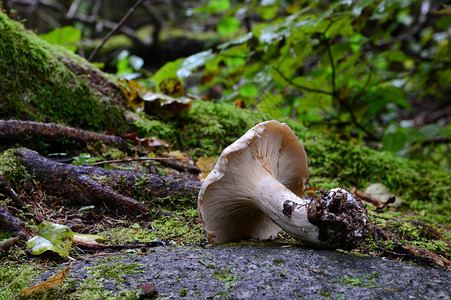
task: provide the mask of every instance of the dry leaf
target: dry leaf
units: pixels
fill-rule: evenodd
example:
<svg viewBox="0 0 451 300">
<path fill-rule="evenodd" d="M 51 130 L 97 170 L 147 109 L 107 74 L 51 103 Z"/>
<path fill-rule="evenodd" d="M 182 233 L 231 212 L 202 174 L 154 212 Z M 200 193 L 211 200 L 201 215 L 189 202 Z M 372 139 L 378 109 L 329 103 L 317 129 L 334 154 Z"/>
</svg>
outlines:
<svg viewBox="0 0 451 300">
<path fill-rule="evenodd" d="M 62 283 L 69 273 L 70 265 L 69 266 L 62 270 L 46 281 L 34 286 L 28 287 L 21 291 L 20 295 L 27 295 L 31 293 L 42 291 L 56 286 Z"/>
<path fill-rule="evenodd" d="M 184 90 L 182 85 L 179 79 L 175 78 L 169 78 L 160 82 L 159 87 L 160 91 L 164 94 L 174 96 L 183 96 L 184 94 Z"/>
<path fill-rule="evenodd" d="M 178 115 L 185 111 L 190 110 L 192 101 L 190 98 L 184 96 L 184 91 L 181 82 L 177 79 L 166 79 L 161 82 L 159 87 L 161 91 L 160 93 L 147 89 L 134 80 L 118 80 L 118 84 L 120 88 L 127 100 L 127 103 L 136 111 L 144 111 L 149 114 L 158 116 L 164 118 L 170 118 Z"/>
<path fill-rule="evenodd" d="M 144 110 L 144 101 L 139 95 L 139 91 L 143 91 L 144 89 L 140 84 L 133 80 L 119 79 L 118 84 L 122 92 L 126 98 L 129 105 L 134 110 L 139 112 Z"/>
<path fill-rule="evenodd" d="M 97 240 L 103 240 L 103 237 L 102 237 L 98 235 L 90 235 L 74 233 L 74 237 L 72 242 L 75 243 L 89 245 L 94 245 L 98 244 Z"/>
</svg>

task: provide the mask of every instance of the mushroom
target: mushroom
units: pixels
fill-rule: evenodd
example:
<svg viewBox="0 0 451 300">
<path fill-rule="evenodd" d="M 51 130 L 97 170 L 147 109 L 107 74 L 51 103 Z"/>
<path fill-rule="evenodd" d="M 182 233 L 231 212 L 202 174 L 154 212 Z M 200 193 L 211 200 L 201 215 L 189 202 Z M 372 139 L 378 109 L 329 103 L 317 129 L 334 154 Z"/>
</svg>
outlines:
<svg viewBox="0 0 451 300">
<path fill-rule="evenodd" d="M 321 247 L 348 248 L 360 242 L 367 233 L 367 219 L 366 210 L 361 201 L 345 189 L 334 189 L 330 191 L 321 191 L 319 198 L 303 197 L 304 187 L 309 177 L 306 153 L 303 146 L 289 127 L 285 124 L 273 120 L 256 125 L 222 152 L 214 168 L 203 182 L 198 199 L 198 210 L 210 243 L 223 243 L 249 239 L 274 239 L 282 229 L 289 233 L 294 238 L 307 244 Z"/>
</svg>

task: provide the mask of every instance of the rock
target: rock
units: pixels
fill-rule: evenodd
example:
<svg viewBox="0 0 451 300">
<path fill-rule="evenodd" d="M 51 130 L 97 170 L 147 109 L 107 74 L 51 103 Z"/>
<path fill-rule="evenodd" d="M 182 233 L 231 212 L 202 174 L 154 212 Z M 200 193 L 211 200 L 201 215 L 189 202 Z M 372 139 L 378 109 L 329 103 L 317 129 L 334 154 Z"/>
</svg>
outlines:
<svg viewBox="0 0 451 300">
<path fill-rule="evenodd" d="M 122 289 L 134 290 L 143 282 L 151 282 L 158 291 L 159 297 L 175 299 L 202 299 L 213 297 L 232 299 L 294 299 L 298 298 L 309 299 L 334 298 L 351 299 L 450 299 L 450 291 L 451 273 L 378 258 L 363 257 L 331 251 L 306 249 L 298 247 L 268 246 L 262 245 L 254 246 L 250 245 L 238 246 L 219 246 L 203 248 L 197 247 L 155 247 L 143 255 L 117 254 L 106 257 L 93 257 L 74 262 L 69 276 L 79 278 L 78 284 L 82 283 L 84 278 L 90 277 L 86 270 L 100 265 L 120 263 L 137 264 L 136 271 L 121 275 L 121 283 L 105 278 L 103 291 L 113 291 L 114 295 Z"/>
</svg>

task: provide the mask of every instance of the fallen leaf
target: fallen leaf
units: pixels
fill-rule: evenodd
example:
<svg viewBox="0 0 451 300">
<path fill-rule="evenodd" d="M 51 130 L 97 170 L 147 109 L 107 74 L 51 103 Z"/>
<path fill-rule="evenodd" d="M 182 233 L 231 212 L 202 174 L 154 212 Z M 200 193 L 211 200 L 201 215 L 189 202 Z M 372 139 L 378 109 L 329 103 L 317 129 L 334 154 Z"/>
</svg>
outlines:
<svg viewBox="0 0 451 300">
<path fill-rule="evenodd" d="M 184 94 L 184 90 L 182 85 L 179 79 L 175 78 L 169 78 L 161 81 L 159 85 L 159 88 L 161 92 L 167 95 L 178 96 L 183 96 Z"/>
<path fill-rule="evenodd" d="M 148 297 L 151 296 L 153 296 L 157 294 L 157 292 L 156 287 L 151 284 L 147 283 L 143 283 L 138 286 L 138 289 L 141 289 L 144 295 Z"/>
<path fill-rule="evenodd" d="M 121 79 L 117 81 L 120 88 L 127 100 L 128 105 L 135 111 L 144 111 L 148 114 L 155 115 L 162 118 L 170 118 L 178 115 L 191 108 L 192 99 L 184 96 L 183 87 L 178 79 L 167 79 L 162 81 L 159 87 L 161 92 L 156 92 L 145 88 L 137 82 L 133 80 Z"/>
<path fill-rule="evenodd" d="M 72 244 L 72 240 L 74 235 L 73 231 L 67 226 L 44 221 L 39 226 L 39 236 L 36 236 L 28 240 L 27 244 L 27 248 L 31 254 L 36 255 L 41 254 L 46 251 L 52 251 L 57 253 L 63 257 L 67 257 L 69 254 L 69 250 Z"/>
<path fill-rule="evenodd" d="M 98 244 L 98 241 L 103 241 L 104 239 L 104 238 L 98 235 L 93 235 L 81 234 L 75 233 L 72 242 L 75 243 L 89 245 L 93 245 Z"/>
<path fill-rule="evenodd" d="M 365 189 L 364 193 L 370 195 L 371 198 L 378 201 L 383 204 L 387 202 L 390 198 L 395 196 L 396 198 L 394 203 L 390 202 L 386 203 L 389 204 L 393 204 L 390 206 L 394 207 L 398 207 L 402 204 L 403 200 L 399 197 L 396 196 L 387 189 L 384 184 L 378 183 L 374 183 L 369 186 Z"/>
<path fill-rule="evenodd" d="M 139 112 L 144 110 L 144 101 L 139 95 L 139 91 L 143 91 L 145 89 L 139 83 L 133 80 L 119 79 L 118 84 L 122 92 L 126 98 L 127 100 L 128 105 L 135 111 Z"/>
<path fill-rule="evenodd" d="M 28 287 L 21 291 L 20 295 L 27 295 L 31 293 L 42 291 L 56 286 L 61 284 L 68 274 L 69 273 L 70 265 L 69 266 L 62 270 L 46 281 L 34 286 Z"/>
</svg>

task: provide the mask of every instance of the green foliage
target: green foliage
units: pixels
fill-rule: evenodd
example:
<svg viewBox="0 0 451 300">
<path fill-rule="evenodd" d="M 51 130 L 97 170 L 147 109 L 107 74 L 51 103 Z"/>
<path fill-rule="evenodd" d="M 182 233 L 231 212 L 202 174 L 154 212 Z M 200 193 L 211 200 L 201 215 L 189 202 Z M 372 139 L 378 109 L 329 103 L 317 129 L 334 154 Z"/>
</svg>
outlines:
<svg viewBox="0 0 451 300">
<path fill-rule="evenodd" d="M 52 44 L 59 45 L 64 47 L 72 51 L 76 51 L 77 49 L 76 43 L 78 42 L 81 37 L 81 31 L 74 27 L 70 26 L 66 26 L 61 28 L 57 28 L 46 34 L 39 35 L 39 39 L 40 38 Z"/>
<path fill-rule="evenodd" d="M 74 156 L 73 159 L 74 159 L 73 164 L 75 165 L 92 164 L 100 160 L 99 158 L 91 157 L 92 156 L 88 153 L 82 153 L 78 155 L 80 156 Z"/>
<path fill-rule="evenodd" d="M 143 72 L 142 68 L 144 64 L 144 60 L 136 55 L 130 55 L 129 51 L 124 50 L 119 53 L 119 55 L 114 59 L 113 63 L 115 64 L 117 70 L 116 72 L 116 76 L 125 78 L 129 80 L 134 79 L 142 74 L 137 72 Z"/>
<path fill-rule="evenodd" d="M 344 137 L 352 137 L 378 143 L 384 150 L 396 152 L 400 155 L 424 159 L 428 157 L 439 163 L 445 164 L 449 149 L 447 145 L 434 143 L 435 139 L 444 137 L 449 139 L 450 129 L 440 122 L 419 128 L 413 127 L 413 120 L 409 119 L 399 122 L 403 115 L 411 108 L 410 104 L 429 97 L 439 100 L 449 95 L 451 85 L 450 50 L 447 34 L 448 15 L 427 13 L 427 24 L 421 17 L 422 2 L 418 0 L 396 1 L 333 1 L 326 4 L 321 1 L 253 1 L 237 2 L 217 0 L 207 2 L 193 12 L 206 17 L 221 16 L 217 25 L 217 31 L 220 36 L 236 36 L 218 47 L 217 52 L 207 51 L 166 64 L 153 79 L 158 81 L 178 75 L 179 79 L 202 75 L 203 80 L 193 88 L 200 91 L 220 87 L 224 90 L 221 100 L 226 101 L 243 100 L 247 107 L 254 107 L 275 117 L 290 116 L 303 124 L 320 131 L 326 128 Z M 247 34 L 239 36 L 245 30 L 237 27 L 240 20 L 251 19 L 247 24 L 250 30 Z M 254 20 L 258 15 L 263 21 Z"/>
</svg>

